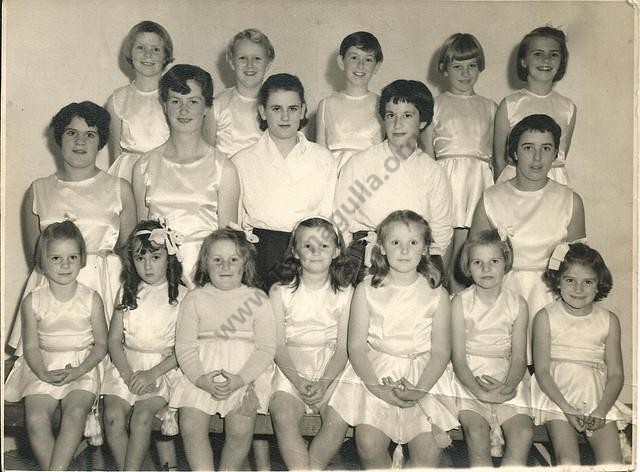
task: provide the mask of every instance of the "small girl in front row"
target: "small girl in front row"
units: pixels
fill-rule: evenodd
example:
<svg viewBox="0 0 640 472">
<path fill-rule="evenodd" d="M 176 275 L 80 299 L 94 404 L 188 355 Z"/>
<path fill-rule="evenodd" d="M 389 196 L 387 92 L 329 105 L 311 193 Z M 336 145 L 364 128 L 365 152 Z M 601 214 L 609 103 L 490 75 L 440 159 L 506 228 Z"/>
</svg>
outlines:
<svg viewBox="0 0 640 472">
<path fill-rule="evenodd" d="M 157 221 L 142 221 L 134 228 L 123 250 L 123 284 L 121 298 L 111 320 L 108 339 L 110 356 L 114 367 L 107 371 L 101 391 L 104 396 L 105 409 L 104 418 L 107 439 L 119 470 L 140 470 L 148 451 L 153 417 L 168 403 L 171 390 L 177 379 L 177 363 L 173 349 L 175 342 L 175 328 L 180 302 L 188 290 L 179 284 L 182 270 L 173 230 Z M 176 466 L 175 450 L 168 440 L 159 451 L 161 463 Z M 129 436 L 126 432 L 129 423 Z"/>
<path fill-rule="evenodd" d="M 620 339 L 621 333 L 619 320 L 616 315 L 595 302 L 604 299 L 612 289 L 612 277 L 603 259 L 597 251 L 582 243 L 561 243 L 552 253 L 544 278 L 547 285 L 560 298 L 536 313 L 533 326 L 533 355 L 535 366 L 535 379 L 532 390 L 532 403 L 536 424 L 545 424 L 552 442 L 557 464 L 580 464 L 578 433 L 586 432 L 587 439 L 594 451 L 596 464 L 621 464 L 622 457 L 616 422 L 621 425 L 630 419 L 627 407 L 617 400 L 623 385 L 624 379 Z"/>
<path fill-rule="evenodd" d="M 496 229 L 482 231 L 472 236 L 463 246 L 460 261 L 464 275 L 473 279 L 474 284 L 457 294 L 452 301 L 452 359 L 456 377 L 454 382 L 460 421 L 463 428 L 471 466 L 492 467 L 491 455 L 502 456 L 502 430 L 506 439 L 506 448 L 501 465 L 525 466 L 533 436 L 533 427 L 530 415 L 530 388 L 529 375 L 526 369 L 526 340 L 528 325 L 528 309 L 525 300 L 518 294 L 502 286 L 502 279 L 513 265 L 513 252 L 506 234 L 502 237 Z"/>
<path fill-rule="evenodd" d="M 36 287 L 24 299 L 21 306 L 23 350 L 24 354 L 17 361 L 5 384 L 4 399 L 14 403 L 25 397 L 25 421 L 31 447 L 42 470 L 67 470 L 82 438 L 86 419 L 99 390 L 100 378 L 97 366 L 105 358 L 107 350 L 107 330 L 102 300 L 96 292 L 76 280 L 81 269 L 86 263 L 86 246 L 80 230 L 69 220 L 49 225 L 43 231 L 36 246 L 36 264 L 47 280 L 47 284 Z M 58 436 L 54 437 L 52 429 L 52 416 L 60 403 L 62 413 Z"/>
<path fill-rule="evenodd" d="M 412 467 L 435 467 L 439 464 L 441 449 L 451 443 L 446 432 L 458 425 L 452 398 L 451 379 L 445 370 L 450 358 L 450 307 L 448 294 L 440 285 L 441 274 L 429 262 L 429 245 L 432 240 L 429 225 L 421 216 L 411 210 L 397 210 L 387 216 L 376 229 L 378 239 L 373 251 L 371 273 L 355 290 L 350 314 L 348 344 L 350 363 L 340 378 L 329 404 L 349 424 L 355 426 L 356 444 L 361 461 L 366 468 L 387 468 L 393 465 L 388 453 L 390 440 L 400 444 L 408 443 Z M 398 446 L 395 452 L 403 452 Z"/>
<path fill-rule="evenodd" d="M 257 413 L 266 414 L 271 390 L 272 366 L 276 348 L 275 331 L 272 309 L 267 296 L 258 286 L 255 264 L 255 249 L 242 231 L 225 228 L 214 231 L 204 240 L 198 258 L 195 279 L 197 288 L 188 293 L 181 305 L 176 331 L 176 355 L 180 366 L 185 375 L 178 382 L 170 402 L 171 407 L 179 408 L 180 427 L 188 463 L 192 470 L 214 470 L 214 458 L 208 434 L 210 417 L 216 413 L 225 418 L 225 442 L 221 453 L 220 470 L 239 470 L 247 456 L 252 440 Z"/>
<path fill-rule="evenodd" d="M 348 258 L 343 240 L 336 226 L 324 217 L 310 217 L 299 222 L 293 230 L 283 265 L 284 279 L 271 287 L 270 296 L 274 312 L 278 345 L 276 352 L 276 371 L 273 383 L 273 395 L 269 407 L 281 454 L 289 470 L 323 469 L 338 451 L 345 436 L 347 425 L 327 403 L 336 384 L 334 380 L 344 369 L 347 359 L 347 330 L 352 290 L 351 281 L 355 268 Z M 300 423 L 304 414 L 319 411 L 323 421 L 322 426 L 308 448 L 300 431 Z"/>
</svg>

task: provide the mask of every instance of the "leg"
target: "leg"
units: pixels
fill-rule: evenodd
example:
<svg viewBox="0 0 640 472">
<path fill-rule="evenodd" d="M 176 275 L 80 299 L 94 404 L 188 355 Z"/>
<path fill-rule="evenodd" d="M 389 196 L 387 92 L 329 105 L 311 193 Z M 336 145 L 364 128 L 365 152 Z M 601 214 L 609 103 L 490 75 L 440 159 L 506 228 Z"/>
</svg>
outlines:
<svg viewBox="0 0 640 472">
<path fill-rule="evenodd" d="M 435 442 L 432 432 L 426 432 L 420 434 L 408 443 L 410 458 L 410 467 L 417 467 L 434 468 L 438 467 L 440 462 L 441 450 Z"/>
<path fill-rule="evenodd" d="M 271 400 L 269 407 L 271 414 L 274 431 L 276 435 L 281 456 L 289 470 L 308 470 L 310 466 L 309 453 L 300 429 L 300 424 L 304 414 L 304 406 L 300 400 L 285 392 L 279 391 L 274 394 Z"/>
<path fill-rule="evenodd" d="M 505 452 L 501 465 L 510 466 L 526 466 L 529 453 L 533 440 L 533 426 L 532 419 L 528 416 L 523 414 L 519 414 L 504 422 L 502 426 L 504 432 L 506 445 Z"/>
<path fill-rule="evenodd" d="M 566 421 L 562 420 L 552 420 L 545 423 L 554 449 L 556 465 L 580 465 L 580 460 L 577 431 Z"/>
<path fill-rule="evenodd" d="M 55 442 L 50 464 L 49 468 L 52 470 L 66 470 L 71 462 L 75 451 L 82 438 L 87 416 L 95 399 L 95 394 L 87 391 L 78 390 L 74 390 L 67 395 L 61 402 L 62 410 L 62 416 L 59 434 Z"/>
<path fill-rule="evenodd" d="M 30 395 L 25 398 L 25 421 L 31 447 L 42 470 L 48 469 L 50 463 L 55 442 L 52 429 L 52 417 L 58 405 L 59 401 L 48 395 L 42 394 Z"/>
<path fill-rule="evenodd" d="M 268 439 L 254 439 L 252 443 L 252 447 L 256 468 L 256 470 L 261 471 L 271 471 L 270 450 L 270 444 Z"/>
<path fill-rule="evenodd" d="M 191 470 L 214 470 L 214 464 L 213 453 L 208 434 L 209 430 L 210 416 L 202 411 L 195 408 L 188 407 L 184 407 L 179 409 L 179 424 L 184 446 L 186 456 Z"/>
<path fill-rule="evenodd" d="M 251 446 L 255 424 L 255 415 L 252 417 L 244 416 L 238 413 L 232 412 L 227 415 L 225 419 L 225 440 L 221 455 L 220 470 L 239 470 L 246 459 Z"/>
<path fill-rule="evenodd" d="M 116 463 L 118 470 L 124 470 L 128 442 L 129 440 L 127 430 L 128 421 L 131 408 L 128 402 L 114 395 L 104 395 L 104 412 L 103 417 L 106 439 Z"/>
<path fill-rule="evenodd" d="M 465 277 L 461 270 L 459 268 L 459 257 L 461 249 L 468 236 L 469 230 L 468 228 L 455 227 L 454 230 L 453 239 L 448 270 L 450 275 L 450 285 L 452 293 L 456 293 L 465 288 L 463 281 Z"/>
<path fill-rule="evenodd" d="M 177 469 L 177 456 L 175 446 L 174 437 L 165 437 L 159 438 L 155 438 L 155 443 L 157 448 L 159 461 L 161 468 L 166 466 L 169 470 L 173 470 Z"/>
<path fill-rule="evenodd" d="M 319 470 L 325 469 L 329 462 L 338 452 L 344 440 L 348 426 L 340 416 L 332 407 L 326 405 L 319 410 L 322 418 L 322 426 L 309 446 L 310 465 L 312 469 Z"/>
<path fill-rule="evenodd" d="M 594 452 L 597 465 L 610 464 L 622 464 L 623 460 L 616 424 L 615 422 L 608 423 L 602 428 L 593 432 L 592 436 L 588 438 L 588 440 Z"/>
<path fill-rule="evenodd" d="M 364 467 L 368 469 L 383 469 L 390 468 L 392 463 L 391 459 L 388 453 L 390 438 L 376 428 L 369 425 L 364 424 L 362 425 L 357 425 L 355 429 L 356 443 L 358 454 Z"/>
<path fill-rule="evenodd" d="M 474 411 L 468 410 L 462 410 L 459 414 L 459 420 L 463 428 L 465 442 L 467 447 L 470 464 L 473 467 L 492 467 L 490 447 L 490 426 L 486 419 Z"/>
<path fill-rule="evenodd" d="M 161 397 L 157 396 L 144 400 L 138 401 L 134 406 L 132 416 L 130 422 L 130 436 L 125 461 L 125 470 L 136 470 L 140 469 L 145 457 L 149 450 L 152 423 L 155 413 L 165 406 L 167 402 Z"/>
</svg>

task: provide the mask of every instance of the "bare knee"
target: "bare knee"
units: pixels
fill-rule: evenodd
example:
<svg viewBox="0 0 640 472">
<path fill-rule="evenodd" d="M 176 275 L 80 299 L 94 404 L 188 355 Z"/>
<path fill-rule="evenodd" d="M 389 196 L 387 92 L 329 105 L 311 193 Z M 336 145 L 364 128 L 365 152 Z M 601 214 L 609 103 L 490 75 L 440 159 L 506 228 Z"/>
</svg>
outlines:
<svg viewBox="0 0 640 472">
<path fill-rule="evenodd" d="M 465 438 L 473 442 L 478 443 L 481 441 L 487 441 L 489 437 L 490 429 L 489 423 L 485 419 L 478 415 L 472 418 L 466 418 L 461 414 L 460 419 L 463 427 Z"/>
<path fill-rule="evenodd" d="M 378 438 L 366 433 L 356 434 L 356 444 L 359 456 L 364 461 L 369 461 L 378 459 L 383 456 L 386 457 L 388 456 L 387 448 L 382 446 L 381 442 Z"/>
<path fill-rule="evenodd" d="M 119 408 L 113 408 L 105 407 L 103 417 L 104 424 L 106 429 L 117 430 L 125 430 L 127 425 L 127 413 Z"/>
<path fill-rule="evenodd" d="M 51 424 L 53 412 L 43 408 L 32 408 L 27 411 L 25 417 L 25 424 L 27 429 L 31 434 L 34 432 L 38 432 L 45 427 L 49 429 L 51 428 Z"/>
</svg>

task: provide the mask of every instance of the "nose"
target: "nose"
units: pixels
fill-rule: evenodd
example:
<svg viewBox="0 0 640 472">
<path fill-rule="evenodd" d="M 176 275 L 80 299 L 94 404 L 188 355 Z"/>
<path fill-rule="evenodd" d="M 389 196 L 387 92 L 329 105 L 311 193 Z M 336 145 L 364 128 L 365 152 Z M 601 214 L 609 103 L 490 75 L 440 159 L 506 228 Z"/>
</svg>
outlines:
<svg viewBox="0 0 640 472">
<path fill-rule="evenodd" d="M 152 57 L 153 53 L 153 52 L 150 48 L 146 48 L 144 51 L 144 57 Z"/>
<path fill-rule="evenodd" d="M 229 269 L 231 265 L 230 261 L 226 260 L 222 260 L 220 265 L 223 270 L 227 270 Z"/>
<path fill-rule="evenodd" d="M 574 286 L 574 289 L 576 293 L 581 293 L 584 289 L 584 287 L 582 283 L 576 282 Z"/>
<path fill-rule="evenodd" d="M 253 68 L 255 62 L 255 58 L 251 58 L 251 57 L 247 59 L 247 67 L 249 68 Z"/>
<path fill-rule="evenodd" d="M 399 127 L 401 122 L 400 121 L 400 120 L 401 117 L 398 115 L 395 116 L 394 117 L 393 126 L 394 128 L 398 128 Z"/>
<path fill-rule="evenodd" d="M 184 115 L 185 114 L 189 111 L 189 105 L 187 101 L 184 101 L 180 103 L 180 105 L 179 112 Z"/>
<path fill-rule="evenodd" d="M 145 258 L 144 261 L 144 268 L 145 270 L 149 270 L 152 266 L 152 263 L 150 258 Z"/>
<path fill-rule="evenodd" d="M 482 266 L 482 272 L 489 272 L 490 268 L 490 264 L 486 263 L 483 263 Z"/>
<path fill-rule="evenodd" d="M 65 257 L 63 257 L 61 263 L 61 267 L 65 268 L 70 266 L 70 259 Z"/>
<path fill-rule="evenodd" d="M 283 109 L 281 113 L 281 119 L 284 121 L 289 121 L 289 110 L 287 109 Z"/>
<path fill-rule="evenodd" d="M 404 254 L 408 254 L 409 252 L 409 246 L 407 245 L 402 245 L 401 248 L 401 253 Z"/>
<path fill-rule="evenodd" d="M 463 67 L 462 69 L 462 73 L 463 77 L 468 77 L 470 73 L 470 71 L 468 67 Z"/>
</svg>

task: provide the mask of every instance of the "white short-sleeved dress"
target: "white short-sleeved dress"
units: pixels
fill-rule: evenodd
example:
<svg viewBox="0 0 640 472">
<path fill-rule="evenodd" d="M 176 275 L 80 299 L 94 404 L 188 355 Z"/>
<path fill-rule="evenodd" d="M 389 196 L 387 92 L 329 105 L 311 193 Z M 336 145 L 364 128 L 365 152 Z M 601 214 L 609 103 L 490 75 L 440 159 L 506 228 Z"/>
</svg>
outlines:
<svg viewBox="0 0 640 472">
<path fill-rule="evenodd" d="M 320 101 L 318 108 L 318 114 L 324 125 L 326 146 L 334 155 L 339 171 L 352 155 L 382 141 L 384 137 L 383 127 L 378 112 L 379 95 L 371 92 L 361 96 L 350 96 L 343 92 L 335 92 Z"/>
<path fill-rule="evenodd" d="M 229 159 L 239 151 L 257 142 L 263 133 L 260 129 L 259 124 L 257 107 L 258 99 L 241 96 L 235 86 L 222 91 L 214 100 L 212 108 L 213 117 L 216 123 L 216 136 L 215 149 Z"/>
<path fill-rule="evenodd" d="M 41 233 L 50 224 L 70 219 L 80 230 L 86 243 L 87 255 L 86 265 L 79 272 L 78 281 L 98 292 L 104 304 L 107 324 L 111 317 L 115 298 L 120 284 L 121 260 L 113 251 L 118 239 L 120 227 L 120 215 L 123 210 L 121 198 L 121 179 L 101 171 L 93 177 L 80 181 L 63 181 L 54 174 L 36 180 L 32 183 L 33 197 L 32 212 L 38 216 Z M 30 275 L 24 294 L 28 293 L 36 287 L 47 283 L 46 277 L 36 268 Z M 21 322 L 18 316 L 8 344 L 17 348 L 17 354 L 21 355 L 19 347 Z"/>
<path fill-rule="evenodd" d="M 59 301 L 53 295 L 48 284 L 37 287 L 31 292 L 31 304 L 37 320 L 39 341 L 43 361 L 47 370 L 63 369 L 68 365 L 75 367 L 79 366 L 89 354 L 94 342 L 91 318 L 93 299 L 95 291 L 78 282 L 74 296 L 68 301 Z M 95 394 L 99 392 L 100 378 L 97 367 L 70 383 L 62 386 L 56 386 L 42 381 L 31 370 L 24 357 L 19 357 L 5 383 L 4 396 L 5 401 L 16 402 L 29 395 L 46 394 L 59 401 L 75 390 L 82 390 Z"/>
<path fill-rule="evenodd" d="M 170 228 L 184 235 L 184 243 L 181 247 L 183 258 L 183 278 L 189 289 L 193 287 L 192 282 L 198 254 L 202 242 L 210 233 L 218 228 L 218 199 L 224 158 L 217 154 L 212 146 L 206 155 L 196 161 L 188 163 L 176 163 L 165 158 L 163 154 L 165 146 L 163 145 L 140 157 L 140 170 L 143 176 L 145 188 L 144 202 L 149 211 L 149 218 L 165 217 Z"/>
<path fill-rule="evenodd" d="M 550 334 L 550 374 L 565 399 L 578 410 L 589 415 L 597 406 L 602 397 L 606 382 L 607 371 L 605 361 L 605 345 L 609 330 L 611 313 L 598 304 L 594 304 L 592 312 L 585 316 L 576 316 L 567 312 L 560 300 L 545 307 L 548 315 Z M 565 415 L 557 405 L 542 392 L 534 377 L 532 384 L 532 403 L 536 425 L 552 420 L 566 420 Z M 606 421 L 618 421 L 621 428 L 631 420 L 629 409 L 617 399 L 606 417 Z"/>
<path fill-rule="evenodd" d="M 467 96 L 444 92 L 435 99 L 434 116 L 432 124 L 433 130 L 433 142 L 435 157 L 440 165 L 442 165 L 451 183 L 453 202 L 453 227 L 470 228 L 475 207 L 484 190 L 493 184 L 493 178 L 490 166 L 492 153 L 494 118 L 497 106 L 494 101 L 478 95 Z"/>
<path fill-rule="evenodd" d="M 528 304 L 529 312 L 528 346 L 528 359 L 531 360 L 530 339 L 531 327 L 535 313 L 553 300 L 553 295 L 542 279 L 550 256 L 556 246 L 567 239 L 568 229 L 573 213 L 573 191 L 566 186 L 549 179 L 543 188 L 535 191 L 520 191 L 509 181 L 494 185 L 484 192 L 484 204 L 487 216 L 492 227 L 508 229 L 513 249 L 513 269 L 503 278 L 503 286 L 522 296 Z"/>
<path fill-rule="evenodd" d="M 576 112 L 575 104 L 568 98 L 555 91 L 543 96 L 534 94 L 525 88 L 505 97 L 509 131 L 520 121 L 528 115 L 537 114 L 545 114 L 554 119 L 561 129 L 561 137 L 557 156 L 549 173 L 549 177 L 562 184 L 569 185 L 568 175 L 565 166 L 566 158 L 569 148 L 570 137 L 567 135 L 569 126 Z M 509 163 L 504 169 L 496 182 L 503 182 L 514 177 L 516 173 L 515 167 Z"/>
<path fill-rule="evenodd" d="M 108 101 L 116 116 L 122 123 L 120 138 L 121 153 L 116 159 L 108 171 L 111 174 L 125 179 L 130 183 L 132 179 L 132 169 L 135 163 L 141 155 L 163 144 L 169 137 L 169 129 L 159 96 L 158 89 L 151 91 L 141 91 L 136 87 L 135 82 L 114 90 Z"/>
<path fill-rule="evenodd" d="M 465 330 L 466 358 L 468 366 L 474 376 L 488 375 L 500 381 L 504 381 L 509 371 L 512 346 L 511 346 L 513 326 L 520 311 L 520 295 L 504 287 L 494 304 L 486 305 L 477 295 L 476 285 L 472 285 L 457 295 L 461 299 L 464 316 Z M 453 384 L 459 411 L 470 410 L 479 414 L 490 424 L 493 434 L 501 435 L 500 425 L 517 414 L 531 415 L 530 406 L 530 377 L 527 370 L 523 379 L 518 386 L 516 396 L 512 399 L 501 404 L 491 404 L 478 400 L 456 377 Z"/>
<path fill-rule="evenodd" d="M 370 276 L 363 281 L 369 314 L 368 344 L 370 348 L 368 358 L 381 385 L 383 378 L 389 376 L 395 381 L 403 377 L 415 385 L 419 380 L 430 358 L 432 323 L 443 289 L 431 287 L 426 278 L 420 276 L 413 284 L 404 287 L 388 284 L 376 288 L 372 287 Z M 456 413 L 450 371 L 446 370 L 431 390 L 414 407 L 402 408 L 390 404 L 373 395 L 360 379 L 350 363 L 337 381 L 337 386 L 328 404 L 351 426 L 365 424 L 375 427 L 396 443 L 408 443 L 421 433 L 447 431 L 459 425 Z"/>
<path fill-rule="evenodd" d="M 348 314 L 353 290 L 351 286 L 335 292 L 328 281 L 321 289 L 309 289 L 301 282 L 296 290 L 290 287 L 280 286 L 277 292 L 284 306 L 285 333 L 287 349 L 299 375 L 311 381 L 318 381 L 336 350 L 339 320 L 344 313 Z M 280 391 L 286 392 L 303 401 L 295 387 L 276 365 L 273 386 L 273 393 Z M 337 384 L 333 381 L 319 405 L 325 404 Z M 309 405 L 305 405 L 308 414 L 314 411 Z"/>
<path fill-rule="evenodd" d="M 124 351 L 128 362 L 133 371 L 146 370 L 158 365 L 162 360 L 172 354 L 175 343 L 175 329 L 179 308 L 179 303 L 186 294 L 187 290 L 184 286 L 179 286 L 178 303 L 171 305 L 168 300 L 168 283 L 153 286 L 141 282 L 138 293 L 138 307 L 134 310 L 124 309 L 123 314 Z M 106 372 L 101 389 L 101 394 L 118 396 L 132 405 L 141 400 L 159 396 L 168 402 L 171 390 L 180 374 L 177 368 L 170 371 L 159 377 L 156 382 L 157 390 L 149 394 L 137 395 L 131 392 L 113 364 Z"/>
</svg>

